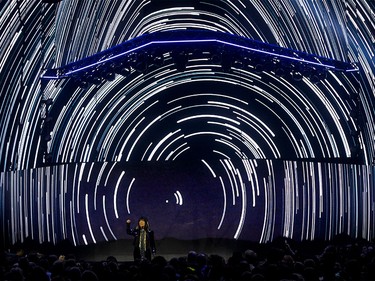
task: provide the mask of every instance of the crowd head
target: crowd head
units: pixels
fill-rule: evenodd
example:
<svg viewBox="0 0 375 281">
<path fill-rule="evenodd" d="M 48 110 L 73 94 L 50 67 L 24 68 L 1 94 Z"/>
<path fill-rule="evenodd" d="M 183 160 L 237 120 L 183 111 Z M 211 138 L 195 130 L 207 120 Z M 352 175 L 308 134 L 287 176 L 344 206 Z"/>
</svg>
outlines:
<svg viewBox="0 0 375 281">
<path fill-rule="evenodd" d="M 251 244 L 241 250 L 236 249 L 231 256 L 225 258 L 219 254 L 209 254 L 194 250 L 188 251 L 185 255 L 173 257 L 168 260 L 160 255 L 154 256 L 151 260 L 135 261 L 118 261 L 116 257 L 112 255 L 101 261 L 88 261 L 77 258 L 74 247 L 69 247 L 70 254 L 61 254 L 61 248 L 49 246 L 48 250 L 56 252 L 43 252 L 29 249 L 24 243 L 18 251 L 2 251 L 0 280 L 18 281 L 97 281 L 101 280 L 110 281 L 125 280 L 186 281 L 212 281 L 281 280 L 314 281 L 335 280 L 339 281 L 350 280 L 375 280 L 375 250 L 372 242 L 349 239 L 339 239 L 331 241 L 311 241 L 297 242 L 282 238 L 267 244 Z"/>
</svg>

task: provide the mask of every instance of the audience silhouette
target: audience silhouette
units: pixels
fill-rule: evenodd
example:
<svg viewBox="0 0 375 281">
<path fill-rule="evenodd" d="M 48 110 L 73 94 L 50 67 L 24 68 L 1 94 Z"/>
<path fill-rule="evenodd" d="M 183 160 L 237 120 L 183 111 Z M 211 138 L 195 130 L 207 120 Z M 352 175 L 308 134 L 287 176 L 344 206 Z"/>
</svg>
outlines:
<svg viewBox="0 0 375 281">
<path fill-rule="evenodd" d="M 113 256 L 108 256 L 104 261 L 88 261 L 77 259 L 74 253 L 75 247 L 66 248 L 68 244 L 63 248 L 74 254 L 60 255 L 57 248 L 50 245 L 43 247 L 39 246 L 45 253 L 31 249 L 26 243 L 18 245 L 23 249 L 16 252 L 3 251 L 0 262 L 1 266 L 0 280 L 19 281 L 95 281 L 103 280 L 108 281 L 140 281 L 144 280 L 167 281 L 230 281 L 277 280 L 316 281 L 335 280 L 339 281 L 352 280 L 375 280 L 375 254 L 373 242 L 360 240 L 343 236 L 339 236 L 331 241 L 308 241 L 298 242 L 280 237 L 271 243 L 263 244 L 252 244 L 252 248 L 246 248 L 242 251 L 236 251 L 227 259 L 218 254 L 207 254 L 191 250 L 183 256 L 174 257 L 168 260 L 160 255 L 154 256 L 151 260 L 131 261 L 119 261 Z"/>
</svg>

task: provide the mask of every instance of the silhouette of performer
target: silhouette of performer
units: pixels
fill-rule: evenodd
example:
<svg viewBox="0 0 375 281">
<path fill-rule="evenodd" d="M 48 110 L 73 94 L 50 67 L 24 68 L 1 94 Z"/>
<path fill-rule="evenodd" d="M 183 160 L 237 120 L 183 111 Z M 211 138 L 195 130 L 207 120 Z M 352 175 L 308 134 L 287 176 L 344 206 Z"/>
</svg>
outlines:
<svg viewBox="0 0 375 281">
<path fill-rule="evenodd" d="M 154 232 L 150 230 L 148 220 L 144 217 L 140 217 L 137 225 L 135 228 L 131 228 L 131 221 L 129 218 L 126 222 L 127 226 L 127 234 L 134 236 L 134 241 L 133 243 L 134 247 L 134 251 L 133 253 L 135 262 L 136 261 L 151 260 L 151 255 L 156 253 L 156 250 L 154 236 Z"/>
</svg>

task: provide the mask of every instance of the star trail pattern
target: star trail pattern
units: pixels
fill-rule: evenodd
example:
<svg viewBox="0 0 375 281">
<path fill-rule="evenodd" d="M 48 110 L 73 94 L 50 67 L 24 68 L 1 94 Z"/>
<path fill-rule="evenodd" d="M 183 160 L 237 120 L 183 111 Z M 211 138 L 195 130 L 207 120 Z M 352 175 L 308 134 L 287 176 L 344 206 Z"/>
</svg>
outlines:
<svg viewBox="0 0 375 281">
<path fill-rule="evenodd" d="M 219 161 L 204 161 L 197 163 L 195 173 L 200 169 L 207 170 L 203 177 L 208 177 L 210 183 L 194 197 L 191 190 L 196 188 L 181 182 L 177 179 L 171 180 L 171 169 L 149 168 L 148 172 L 138 172 L 142 166 L 125 168 L 117 162 L 70 164 L 40 168 L 28 171 L 15 171 L 2 178 L 1 187 L 12 186 L 6 192 L 8 200 L 5 204 L 5 209 L 10 211 L 8 235 L 13 243 L 29 237 L 41 243 L 46 241 L 56 243 L 62 239 L 69 239 L 76 245 L 87 244 L 126 238 L 123 228 L 127 218 L 134 215 L 142 204 L 141 199 L 152 198 L 142 211 L 151 214 L 158 213 L 152 219 L 160 237 L 171 235 L 184 239 L 190 239 L 193 232 L 201 238 L 206 236 L 211 237 L 257 240 L 261 242 L 267 242 L 281 235 L 298 240 L 331 239 L 339 233 L 371 240 L 374 223 L 372 210 L 374 195 L 370 187 L 374 185 L 373 169 L 363 165 L 301 162 L 297 161 L 243 160 L 241 166 L 236 166 L 232 159 L 223 159 Z M 151 183 L 140 178 L 146 174 L 156 176 Z M 189 229 L 186 224 L 193 223 L 199 229 Z M 171 231 L 169 225 L 172 221 L 178 226 Z M 205 184 L 195 177 L 190 184 L 198 183 Z M 187 210 L 195 210 L 194 214 L 190 214 Z M 174 190 L 175 184 L 181 190 Z M 146 187 L 148 195 L 143 194 Z"/>
<path fill-rule="evenodd" d="M 241 239 L 267 242 L 281 235 L 299 240 L 328 239 L 342 233 L 371 240 L 374 227 L 374 135 L 374 24 L 373 9 L 367 1 L 344 1 L 328 3 L 305 1 L 182 1 L 177 4 L 167 1 L 86 1 L 70 0 L 51 5 L 34 1 L 5 1 L 0 18 L 1 92 L 0 135 L 1 177 L 0 181 L 3 235 L 10 244 L 30 237 L 40 242 L 49 241 L 55 243 L 67 238 L 77 245 L 125 238 L 123 229 L 127 218 L 148 214 L 160 239 L 169 236 L 184 239 L 208 237 Z M 84 88 L 78 87 L 74 79 L 47 82 L 39 80 L 45 69 L 57 68 L 85 58 L 145 34 L 186 29 L 205 30 L 232 34 L 344 62 L 355 63 L 359 68 L 359 73 L 340 73 L 329 71 L 320 81 L 314 82 L 305 77 L 294 78 L 278 75 L 274 68 L 243 67 L 243 61 L 235 61 L 224 71 L 220 62 L 188 52 L 184 71 L 178 70 L 172 53 L 162 52 L 162 62 L 141 69 L 129 64 L 127 72 Z M 169 225 L 177 220 L 177 227 L 171 230 Z"/>
</svg>

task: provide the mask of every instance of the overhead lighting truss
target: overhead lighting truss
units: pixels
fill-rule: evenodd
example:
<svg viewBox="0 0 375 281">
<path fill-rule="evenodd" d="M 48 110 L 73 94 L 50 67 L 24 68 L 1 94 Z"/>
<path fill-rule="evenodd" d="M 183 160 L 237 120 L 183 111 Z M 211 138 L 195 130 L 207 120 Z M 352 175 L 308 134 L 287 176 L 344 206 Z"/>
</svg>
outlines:
<svg viewBox="0 0 375 281">
<path fill-rule="evenodd" d="M 327 71 L 348 72 L 355 72 L 359 70 L 355 64 L 331 59 L 250 39 L 226 33 L 202 30 L 174 30 L 145 34 L 83 59 L 58 68 L 46 70 L 40 78 L 44 79 L 53 80 L 72 78 L 99 85 L 102 80 L 113 80 L 115 74 L 127 75 L 133 70 L 141 72 L 145 71 L 150 64 L 157 65 L 162 65 L 165 58 L 169 58 L 175 63 L 177 70 L 183 71 L 190 58 L 206 58 L 213 64 L 221 64 L 223 71 L 230 70 L 231 67 L 242 67 L 250 64 L 255 72 L 270 70 L 270 65 L 277 76 L 289 71 L 296 80 L 307 73 L 315 72 L 321 75 Z"/>
</svg>

